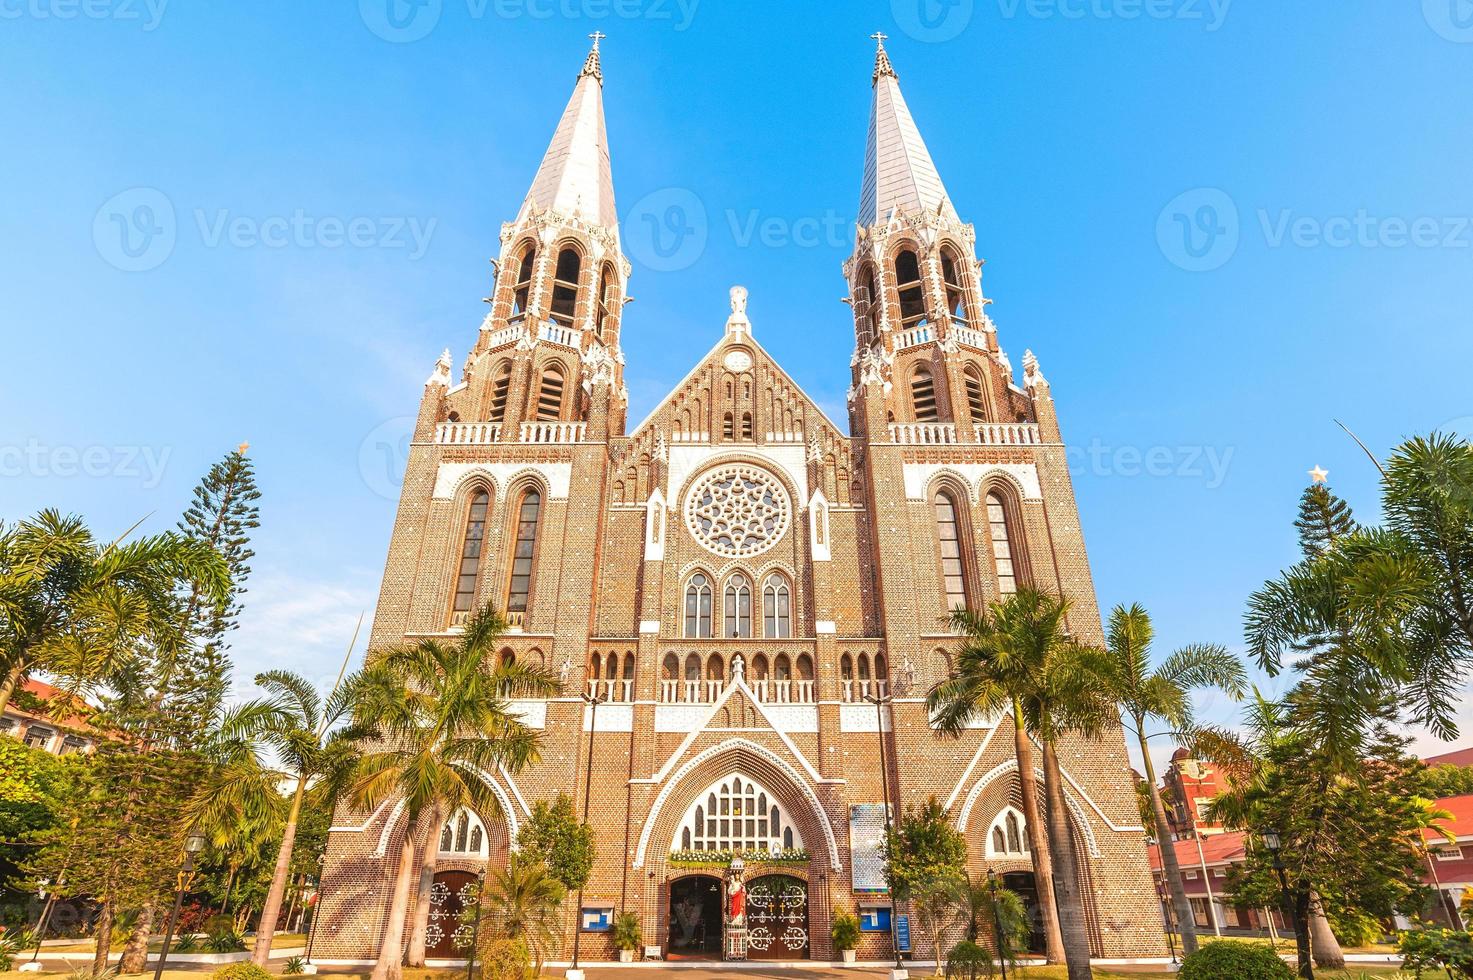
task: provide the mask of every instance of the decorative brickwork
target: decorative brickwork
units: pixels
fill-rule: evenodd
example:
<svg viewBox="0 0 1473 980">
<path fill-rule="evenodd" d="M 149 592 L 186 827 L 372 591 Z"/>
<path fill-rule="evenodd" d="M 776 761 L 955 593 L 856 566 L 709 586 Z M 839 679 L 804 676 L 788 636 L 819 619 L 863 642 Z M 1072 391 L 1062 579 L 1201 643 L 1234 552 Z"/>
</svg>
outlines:
<svg viewBox="0 0 1473 980">
<path fill-rule="evenodd" d="M 805 892 L 807 955 L 832 960 L 828 926 L 834 911 L 885 903 L 884 896 L 855 890 L 851 829 L 884 798 L 878 740 L 885 739 L 890 795 L 903 807 L 936 796 L 969 837 L 975 869 L 1029 875 L 1027 854 L 987 854 L 987 834 L 1001 813 L 1022 810 L 1008 719 L 947 740 L 930 729 L 923 696 L 948 672 L 955 640 L 945 629 L 947 582 L 973 605 L 996 598 L 1015 577 L 1072 596 L 1074 633 L 1100 640 L 1100 618 L 1050 389 L 1032 356 L 1020 389 L 986 312 L 972 228 L 955 216 L 886 60 L 877 72 L 864 205 L 871 215 L 846 266 L 856 330 L 848 434 L 826 416 L 755 340 L 742 289 L 715 346 L 646 420 L 627 432 L 619 332 L 629 266 L 619 250 L 601 111 L 602 72 L 584 72 L 522 214 L 505 228 L 491 308 L 457 384 L 439 370 L 424 389 L 373 629 L 375 647 L 457 630 L 457 590 L 504 609 L 525 586 L 504 651 L 562 676 L 562 696 L 517 707 L 544 736 L 541 759 L 520 773 L 487 773 L 505 812 L 483 814 L 491 862 L 501 861 L 534 802 L 565 791 L 583 806 L 583 776 L 592 765 L 591 819 L 599 853 L 584 905 L 640 913 L 647 942 L 674 954 L 700 934 L 694 884 L 683 885 L 671 910 L 671 883 L 725 871 L 673 858 L 697 809 L 713 826 L 691 840 L 756 839 L 782 826 L 803 847 L 747 861 L 746 877 Z M 1120 733 L 1060 748 L 1096 955 L 1127 958 L 1163 955 L 1164 940 L 1123 742 Z M 391 803 L 374 814 L 339 812 L 330 839 L 315 956 L 359 961 L 376 955 L 403 820 Z M 760 786 L 765 816 L 736 803 L 705 810 L 701 796 L 734 775 Z M 864 932 L 860 959 L 890 956 L 888 934 Z M 605 934 L 585 934 L 584 957 L 613 959 Z M 438 872 L 480 868 L 475 856 L 441 856 Z M 908 249 L 921 284 L 906 284 L 896 258 Z M 938 534 L 936 496 L 950 500 L 948 537 Z M 528 537 L 527 495 L 537 496 L 536 534 Z M 894 698 L 881 716 L 867 695 Z M 918 957 L 933 953 L 915 930 Z M 894 167 L 921 168 L 903 180 Z"/>
</svg>

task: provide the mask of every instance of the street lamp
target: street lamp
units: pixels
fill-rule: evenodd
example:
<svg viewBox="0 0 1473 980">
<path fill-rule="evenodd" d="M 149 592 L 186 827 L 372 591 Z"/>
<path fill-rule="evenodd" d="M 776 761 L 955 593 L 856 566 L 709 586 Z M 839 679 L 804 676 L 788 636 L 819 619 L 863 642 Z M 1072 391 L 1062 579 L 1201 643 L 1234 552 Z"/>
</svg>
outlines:
<svg viewBox="0 0 1473 980">
<path fill-rule="evenodd" d="M 883 706 L 892 703 L 893 699 L 889 694 L 878 694 L 873 696 L 864 694 L 863 700 L 874 705 L 876 709 L 877 733 L 880 749 L 880 763 L 885 822 L 886 844 L 888 848 L 892 833 L 892 826 L 886 746 L 884 735 Z M 898 942 L 898 926 L 899 904 L 897 897 L 892 890 L 891 895 L 891 904 L 890 929 L 895 960 L 895 968 L 892 972 L 892 980 L 899 980 L 906 975 L 901 958 L 901 953 Z"/>
<path fill-rule="evenodd" d="M 987 870 L 987 886 L 990 898 L 994 929 L 994 940 L 997 947 L 1003 980 L 1007 980 L 1007 966 L 1008 952 L 998 911 L 997 897 L 998 881 L 995 871 L 990 865 Z"/>
<path fill-rule="evenodd" d="M 317 923 L 324 895 L 325 857 L 325 851 L 318 855 L 317 861 L 319 868 L 316 883 L 316 895 L 311 908 L 311 916 L 308 927 L 305 956 L 304 974 L 317 974 L 317 967 L 311 963 L 311 959 Z"/>
<path fill-rule="evenodd" d="M 1308 949 L 1307 936 L 1302 936 L 1297 914 L 1292 901 L 1282 854 L 1283 841 L 1278 829 L 1269 828 L 1260 832 L 1260 837 L 1264 846 L 1270 853 L 1273 867 L 1281 887 L 1281 911 L 1287 924 L 1295 936 L 1296 954 L 1301 974 L 1307 975 L 1308 958 L 1307 953 Z"/>
<path fill-rule="evenodd" d="M 1168 939 L 1172 962 L 1175 966 L 1178 962 L 1177 952 L 1175 944 L 1175 922 L 1174 905 L 1169 899 L 1167 887 L 1163 879 L 1157 879 L 1155 885 L 1162 907 L 1163 918 L 1166 925 L 1166 934 Z"/>
<path fill-rule="evenodd" d="M 154 976 L 154 980 L 161 980 L 169 950 L 181 910 L 184 893 L 192 878 L 195 867 L 195 856 L 206 847 L 206 838 L 198 832 L 192 832 L 186 838 L 184 844 L 184 861 L 176 880 L 176 892 L 174 904 L 168 921 L 164 938 Z"/>
<path fill-rule="evenodd" d="M 590 717 L 588 733 L 588 763 L 585 780 L 582 822 L 586 825 L 588 821 L 591 792 L 591 782 L 593 766 L 594 735 L 596 730 L 596 717 L 597 707 L 604 701 L 595 694 L 583 693 L 582 700 L 590 707 Z M 581 946 L 584 888 L 580 885 L 575 912 L 575 932 L 571 967 L 565 972 L 566 980 L 583 980 L 583 973 L 579 967 L 579 958 Z"/>
</svg>

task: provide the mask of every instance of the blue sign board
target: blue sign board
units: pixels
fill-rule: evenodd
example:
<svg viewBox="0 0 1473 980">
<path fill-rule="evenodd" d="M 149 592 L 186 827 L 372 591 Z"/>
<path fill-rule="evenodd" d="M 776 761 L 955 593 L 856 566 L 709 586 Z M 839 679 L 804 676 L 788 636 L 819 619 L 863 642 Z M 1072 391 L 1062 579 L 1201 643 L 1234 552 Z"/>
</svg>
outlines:
<svg viewBox="0 0 1473 980">
<path fill-rule="evenodd" d="M 887 906 L 860 906 L 860 913 L 861 932 L 887 933 L 890 931 L 891 909 Z"/>
<path fill-rule="evenodd" d="M 908 953 L 911 949 L 911 941 L 910 924 L 908 915 L 899 915 L 896 919 L 896 944 L 900 951 Z"/>
</svg>

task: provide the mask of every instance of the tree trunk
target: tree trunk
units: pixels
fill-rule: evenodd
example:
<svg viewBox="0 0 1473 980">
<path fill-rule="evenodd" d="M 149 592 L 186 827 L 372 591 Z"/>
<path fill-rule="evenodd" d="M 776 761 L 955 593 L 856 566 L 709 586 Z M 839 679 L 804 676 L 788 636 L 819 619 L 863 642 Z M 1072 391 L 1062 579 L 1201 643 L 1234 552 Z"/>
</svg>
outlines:
<svg viewBox="0 0 1473 980">
<path fill-rule="evenodd" d="M 427 945 L 427 937 L 433 885 L 436 871 L 441 811 L 437 805 L 427 813 L 425 836 L 419 862 L 419 878 L 414 907 L 414 914 L 406 960 L 406 965 L 412 968 L 422 968 L 425 964 Z"/>
<path fill-rule="evenodd" d="M 134 930 L 119 961 L 118 972 L 125 975 L 143 973 L 147 965 L 148 943 L 157 909 L 155 902 L 141 908 Z"/>
<path fill-rule="evenodd" d="M 1062 773 L 1053 742 L 1043 741 L 1042 748 L 1044 766 L 1049 846 L 1054 872 L 1053 881 L 1067 966 L 1067 980 L 1092 980 L 1093 974 L 1090 959 L 1090 944 L 1083 898 L 1080 892 L 1077 864 L 1062 783 Z"/>
<path fill-rule="evenodd" d="M 18 686 L 26 665 L 26 661 L 24 656 L 17 661 L 15 666 L 5 675 L 4 680 L 0 682 L 0 713 L 4 712 Z"/>
<path fill-rule="evenodd" d="M 288 902 L 287 909 L 283 922 L 284 930 L 289 933 L 292 931 L 292 923 L 296 913 L 296 905 L 299 895 L 299 891 L 295 877 L 288 880 L 287 892 L 290 897 Z"/>
<path fill-rule="evenodd" d="M 284 830 L 270 886 L 265 900 L 252 954 L 251 962 L 265 969 L 268 964 L 277 921 L 288 882 L 295 838 L 306 786 L 306 777 L 299 776 Z"/>
<path fill-rule="evenodd" d="M 1013 718 L 1014 722 L 1015 752 L 1019 768 L 1019 783 L 1025 823 L 1038 898 L 1038 905 L 1044 933 L 1046 961 L 1050 964 L 1061 964 L 1065 962 L 1065 956 L 1052 880 L 1052 863 L 1048 847 L 1048 837 L 1039 808 L 1032 743 L 1022 719 L 1022 706 L 1014 702 Z"/>
<path fill-rule="evenodd" d="M 1320 896 L 1316 892 L 1311 892 L 1310 933 L 1313 958 L 1315 965 L 1325 969 L 1345 970 L 1346 966 L 1345 956 L 1325 914 Z"/>
<path fill-rule="evenodd" d="M 93 976 L 102 975 L 109 967 L 113 926 L 113 909 L 111 900 L 103 900 L 95 926 L 95 949 L 92 967 Z"/>
<path fill-rule="evenodd" d="M 405 927 L 410 897 L 411 876 L 414 869 L 415 850 L 412 836 L 407 827 L 405 839 L 401 845 L 387 922 L 377 959 L 369 980 L 402 980 L 403 943 Z"/>
<path fill-rule="evenodd" d="M 231 863 L 229 869 L 226 885 L 221 907 L 216 914 L 218 916 L 223 916 L 227 914 L 234 883 L 238 868 L 238 865 Z"/>
<path fill-rule="evenodd" d="M 1309 929 L 1311 910 L 1310 889 L 1302 888 L 1292 893 L 1291 900 L 1294 906 L 1294 925 L 1298 970 L 1300 977 L 1304 980 L 1314 980 L 1314 970 Z"/>
<path fill-rule="evenodd" d="M 1178 922 L 1178 928 L 1185 956 L 1195 952 L 1198 946 L 1194 915 L 1184 887 L 1181 869 L 1177 859 L 1165 811 L 1156 782 L 1156 775 L 1145 735 L 1139 735 L 1139 742 L 1142 753 L 1147 787 L 1155 824 L 1159 852 Z M 1145 731 L 1137 720 L 1137 732 Z M 1216 912 L 1209 907 L 1209 916 Z"/>
</svg>

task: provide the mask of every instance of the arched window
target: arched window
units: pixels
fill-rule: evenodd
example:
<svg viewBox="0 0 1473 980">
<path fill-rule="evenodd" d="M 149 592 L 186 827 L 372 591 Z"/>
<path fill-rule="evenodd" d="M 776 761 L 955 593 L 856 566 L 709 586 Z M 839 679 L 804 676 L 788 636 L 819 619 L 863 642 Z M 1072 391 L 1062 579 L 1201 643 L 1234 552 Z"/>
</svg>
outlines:
<svg viewBox="0 0 1473 980">
<path fill-rule="evenodd" d="M 590 666 L 591 678 L 597 680 L 601 678 L 601 674 L 602 656 L 596 652 L 592 656 Z"/>
<path fill-rule="evenodd" d="M 884 654 L 876 653 L 874 661 L 875 680 L 880 681 L 888 680 L 888 671 Z"/>
<path fill-rule="evenodd" d="M 712 590 L 709 578 L 703 573 L 698 573 L 692 577 L 687 586 L 685 596 L 685 636 L 693 638 L 710 638 L 712 634 Z"/>
<path fill-rule="evenodd" d="M 870 344 L 879 336 L 881 320 L 882 298 L 879 291 L 874 266 L 868 266 L 865 272 L 864 281 L 865 296 L 863 298 L 867 304 L 866 313 L 861 322 L 861 343 Z"/>
<path fill-rule="evenodd" d="M 696 797 L 696 802 L 686 812 L 681 823 L 680 841 L 695 850 L 723 850 L 772 852 L 784 848 L 802 848 L 804 842 L 770 791 L 747 777 L 733 774 L 720 781 Z M 686 844 L 688 831 L 690 844 Z"/>
<path fill-rule="evenodd" d="M 791 638 L 790 589 L 786 579 L 782 575 L 772 574 L 766 580 L 763 587 L 763 596 L 764 636 L 771 638 Z"/>
<path fill-rule="evenodd" d="M 514 286 L 513 307 L 513 316 L 520 316 L 525 314 L 529 308 L 531 288 L 535 265 L 535 247 L 529 243 L 524 250 L 519 262 L 516 281 Z"/>
<path fill-rule="evenodd" d="M 988 493 L 986 500 L 987 510 L 996 570 L 1000 592 L 1005 595 L 1016 593 L 1017 579 L 1006 511 L 1002 499 L 995 493 Z"/>
<path fill-rule="evenodd" d="M 814 680 L 813 664 L 808 654 L 800 654 L 796 660 L 796 667 L 798 679 L 808 681 Z"/>
<path fill-rule="evenodd" d="M 912 375 L 911 386 L 912 403 L 915 419 L 921 422 L 933 422 L 939 419 L 933 378 L 929 369 L 924 365 L 918 365 Z"/>
<path fill-rule="evenodd" d="M 595 321 L 595 334 L 600 341 L 605 340 L 605 329 L 607 321 L 613 311 L 615 302 L 614 291 L 614 274 L 613 265 L 605 264 L 601 272 Z"/>
<path fill-rule="evenodd" d="M 555 271 L 550 309 L 550 318 L 566 326 L 571 326 L 574 320 L 581 267 L 581 259 L 578 252 L 572 247 L 565 247 L 558 255 Z"/>
<path fill-rule="evenodd" d="M 445 855 L 457 855 L 486 856 L 486 834 L 483 823 L 477 815 L 467 809 L 461 809 L 451 814 L 442 827 L 439 840 L 439 853 Z"/>
<path fill-rule="evenodd" d="M 623 663 L 623 672 L 622 676 L 624 680 L 633 680 L 635 676 L 635 659 L 632 652 L 626 652 Z"/>
<path fill-rule="evenodd" d="M 1025 831 L 1026 825 L 1022 814 L 1012 806 L 1007 806 L 998 815 L 993 822 L 987 835 L 987 858 L 1026 857 L 1029 853 Z"/>
<path fill-rule="evenodd" d="M 540 516 L 541 497 L 537 490 L 528 490 L 523 494 L 519 508 L 509 584 L 507 606 L 508 613 L 525 613 L 528 605 Z"/>
<path fill-rule="evenodd" d="M 480 560 L 484 539 L 489 500 L 489 494 L 484 490 L 478 489 L 471 495 L 456 585 L 453 609 L 456 614 L 469 614 L 475 607 L 478 589 Z"/>
<path fill-rule="evenodd" d="M 512 366 L 510 360 L 504 360 L 495 370 L 492 383 L 489 422 L 504 422 L 511 378 Z"/>
<path fill-rule="evenodd" d="M 981 423 L 986 421 L 986 417 L 983 384 L 980 374 L 975 365 L 969 365 L 964 372 L 964 382 L 970 415 L 972 423 Z"/>
<path fill-rule="evenodd" d="M 854 666 L 853 659 L 850 654 L 846 652 L 842 656 L 840 662 L 840 667 L 841 679 L 846 680 L 852 680 L 854 677 Z"/>
<path fill-rule="evenodd" d="M 540 421 L 555 421 L 561 418 L 565 383 L 562 368 L 557 364 L 550 364 L 544 370 L 539 390 L 536 417 Z"/>
<path fill-rule="evenodd" d="M 692 653 L 687 656 L 685 664 L 685 679 L 689 681 L 700 681 L 702 670 L 700 658 L 697 654 Z"/>
<path fill-rule="evenodd" d="M 617 654 L 611 651 L 607 656 L 606 663 L 606 672 L 605 676 L 609 679 L 614 679 L 618 676 L 619 662 Z"/>
<path fill-rule="evenodd" d="M 724 636 L 731 638 L 749 638 L 751 634 L 751 589 L 750 582 L 744 574 L 738 573 L 727 580 L 724 596 L 724 613 L 725 625 Z"/>
<path fill-rule="evenodd" d="M 733 414 L 729 412 L 724 414 L 723 423 L 723 439 L 730 440 L 734 438 L 734 423 Z"/>
<path fill-rule="evenodd" d="M 713 654 L 708 657 L 706 676 L 708 680 L 720 681 L 725 679 L 726 674 L 724 661 L 720 654 Z"/>
<path fill-rule="evenodd" d="M 792 672 L 790 660 L 786 654 L 779 654 L 774 658 L 773 667 L 773 678 L 777 681 L 788 681 L 792 679 Z"/>
<path fill-rule="evenodd" d="M 968 325 L 964 287 L 961 279 L 958 261 L 950 249 L 943 249 L 941 263 L 948 311 L 956 324 L 964 327 Z"/>
<path fill-rule="evenodd" d="M 759 652 L 753 656 L 751 663 L 750 672 L 752 679 L 759 681 L 768 679 L 768 664 L 766 656 Z"/>
<path fill-rule="evenodd" d="M 662 669 L 663 679 L 668 680 L 678 680 L 680 676 L 680 665 L 678 657 L 673 653 L 667 653 L 663 660 Z"/>
<path fill-rule="evenodd" d="M 917 257 L 914 251 L 908 249 L 900 252 L 896 259 L 897 289 L 900 303 L 901 323 L 902 330 L 916 325 L 926 320 L 924 290 Z"/>
<path fill-rule="evenodd" d="M 867 654 L 861 653 L 858 658 L 858 679 L 862 681 L 866 681 L 870 679 L 871 675 L 870 670 L 870 661 Z"/>
<path fill-rule="evenodd" d="M 933 497 L 933 503 L 939 550 L 941 579 L 947 611 L 968 606 L 964 565 L 962 555 L 961 531 L 955 502 L 949 491 L 940 491 Z"/>
<path fill-rule="evenodd" d="M 745 440 L 751 440 L 753 437 L 753 420 L 751 412 L 747 412 L 742 414 L 741 425 L 741 438 Z"/>
</svg>

